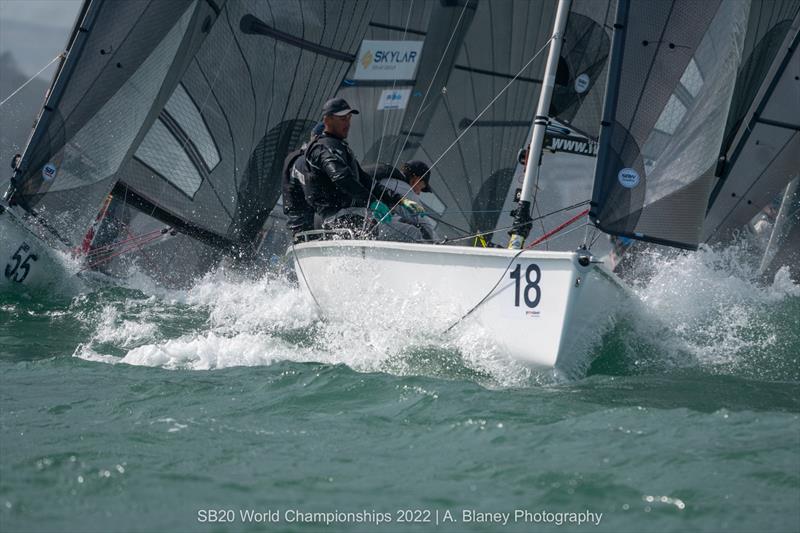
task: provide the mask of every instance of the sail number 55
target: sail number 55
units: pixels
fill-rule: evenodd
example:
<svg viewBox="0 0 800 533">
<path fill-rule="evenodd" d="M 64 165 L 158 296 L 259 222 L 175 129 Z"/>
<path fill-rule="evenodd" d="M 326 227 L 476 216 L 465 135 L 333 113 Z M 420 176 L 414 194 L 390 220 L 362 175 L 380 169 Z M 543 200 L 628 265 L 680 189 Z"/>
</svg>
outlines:
<svg viewBox="0 0 800 533">
<path fill-rule="evenodd" d="M 515 269 L 508 275 L 515 280 L 515 301 L 514 306 L 520 307 L 520 292 L 522 294 L 525 305 L 530 308 L 534 308 L 540 303 L 541 291 L 539 284 L 541 280 L 541 271 L 537 264 L 529 264 L 525 270 L 524 281 L 521 272 L 521 265 L 517 264 Z"/>
<path fill-rule="evenodd" d="M 30 272 L 31 265 L 30 261 L 37 261 L 38 257 L 37 255 L 29 253 L 30 248 L 27 243 L 22 243 L 11 258 L 12 263 L 7 264 L 4 271 L 5 277 L 16 282 L 20 283 L 24 281 Z"/>
</svg>

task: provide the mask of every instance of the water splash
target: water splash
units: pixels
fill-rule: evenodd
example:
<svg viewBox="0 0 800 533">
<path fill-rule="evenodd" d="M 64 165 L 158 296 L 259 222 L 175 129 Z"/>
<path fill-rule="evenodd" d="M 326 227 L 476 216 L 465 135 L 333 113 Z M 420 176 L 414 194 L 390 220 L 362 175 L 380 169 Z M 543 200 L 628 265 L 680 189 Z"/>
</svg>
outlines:
<svg viewBox="0 0 800 533">
<path fill-rule="evenodd" d="M 282 361 L 344 364 L 359 372 L 385 372 L 397 375 L 426 375 L 444 378 L 473 380 L 490 387 L 524 386 L 532 382 L 552 381 L 551 372 L 539 374 L 502 356 L 484 332 L 474 326 L 455 328 L 450 334 L 443 334 L 453 317 L 429 309 L 421 316 L 420 310 L 406 304 L 402 295 L 386 295 L 366 301 L 362 298 L 343 298 L 343 312 L 352 319 L 342 322 L 322 320 L 311 299 L 294 283 L 271 272 L 256 280 L 221 269 L 206 276 L 188 290 L 169 290 L 158 287 L 149 280 L 135 276 L 127 280 L 127 289 L 78 297 L 73 303 L 73 312 L 91 332 L 90 338 L 75 350 L 74 355 L 85 360 L 177 369 L 206 370 L 239 366 L 260 366 Z"/>
<path fill-rule="evenodd" d="M 647 252 L 639 261 L 638 279 L 634 279 L 635 291 L 642 301 L 618 328 L 617 334 L 623 338 L 626 366 L 628 372 L 660 370 L 678 367 L 697 367 L 710 372 L 742 375 L 762 379 L 799 380 L 796 351 L 800 345 L 800 286 L 792 282 L 788 269 L 780 268 L 771 283 L 765 283 L 758 276 L 757 263 L 752 260 L 745 242 L 723 248 L 703 248 L 693 254 L 659 250 Z"/>
<path fill-rule="evenodd" d="M 561 381 L 551 372 L 538 372 L 505 357 L 482 328 L 466 323 L 442 334 L 453 318 L 444 310 L 413 308 L 402 295 L 382 294 L 375 299 L 342 296 L 342 313 L 349 321 L 329 321 L 321 318 L 313 302 L 296 284 L 272 272 L 257 280 L 221 269 L 202 278 L 189 290 L 163 290 L 145 278 L 129 278 L 127 289 L 108 298 L 98 295 L 76 299 L 75 311 L 91 332 L 89 339 L 76 349 L 75 355 L 88 360 L 177 369 L 205 370 L 241 366 L 270 365 L 278 361 L 344 364 L 359 372 L 385 372 L 397 375 L 418 375 L 474 381 L 488 387 L 520 387 L 552 384 Z M 649 271 L 647 280 L 635 280 L 634 287 L 641 301 L 623 316 L 595 353 L 599 360 L 590 373 L 650 373 L 685 368 L 774 380 L 799 380 L 796 352 L 800 342 L 800 289 L 782 269 L 771 284 L 760 284 L 755 269 L 735 246 L 720 250 L 705 248 L 696 253 L 650 252 L 639 261 Z"/>
</svg>

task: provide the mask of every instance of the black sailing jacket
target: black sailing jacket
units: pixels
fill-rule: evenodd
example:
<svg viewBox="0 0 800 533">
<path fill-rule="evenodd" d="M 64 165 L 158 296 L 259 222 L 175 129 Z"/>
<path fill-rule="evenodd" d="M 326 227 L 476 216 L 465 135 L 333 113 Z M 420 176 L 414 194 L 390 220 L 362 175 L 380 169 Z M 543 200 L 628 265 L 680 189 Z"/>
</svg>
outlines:
<svg viewBox="0 0 800 533">
<path fill-rule="evenodd" d="M 348 207 L 363 207 L 368 205 L 371 181 L 361 168 L 348 144 L 342 139 L 323 133 L 317 140 L 311 143 L 306 154 L 306 160 L 310 171 L 305 189 L 306 200 L 320 216 L 325 217 L 333 215 L 340 209 Z"/>
<path fill-rule="evenodd" d="M 306 144 L 299 149 L 290 153 L 286 158 L 283 165 L 282 178 L 283 211 L 287 218 L 287 228 L 294 233 L 314 229 L 314 210 L 306 201 L 304 189 L 304 184 L 308 182 L 309 171 L 304 154 L 306 149 Z"/>
</svg>

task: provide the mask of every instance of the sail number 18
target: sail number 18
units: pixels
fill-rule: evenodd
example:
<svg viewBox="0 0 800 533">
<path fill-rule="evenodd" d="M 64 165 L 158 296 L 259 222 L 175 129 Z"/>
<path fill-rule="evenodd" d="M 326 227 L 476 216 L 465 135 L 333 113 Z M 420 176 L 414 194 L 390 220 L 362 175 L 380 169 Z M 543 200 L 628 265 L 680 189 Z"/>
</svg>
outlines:
<svg viewBox="0 0 800 533">
<path fill-rule="evenodd" d="M 539 285 L 541 278 L 541 271 L 537 264 L 530 264 L 526 269 L 524 279 L 525 286 L 522 288 L 523 282 L 521 272 L 521 265 L 517 264 L 515 269 L 508 275 L 515 280 L 515 306 L 520 307 L 520 292 L 527 307 L 534 308 L 539 304 L 541 295 L 541 289 Z"/>
</svg>

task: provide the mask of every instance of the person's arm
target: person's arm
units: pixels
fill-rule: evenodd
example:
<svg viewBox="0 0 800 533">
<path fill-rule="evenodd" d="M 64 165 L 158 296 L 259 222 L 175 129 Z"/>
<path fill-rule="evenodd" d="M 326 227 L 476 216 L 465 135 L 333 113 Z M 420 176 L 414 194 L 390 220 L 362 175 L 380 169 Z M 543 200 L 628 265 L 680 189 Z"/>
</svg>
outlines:
<svg viewBox="0 0 800 533">
<path fill-rule="evenodd" d="M 346 160 L 343 154 L 336 150 L 324 145 L 318 145 L 313 148 L 313 158 L 314 164 L 320 168 L 331 180 L 334 185 L 343 192 L 352 198 L 358 200 L 366 201 L 369 195 L 369 191 L 360 180 L 360 176 L 354 175 L 351 166 L 347 164 Z"/>
</svg>

